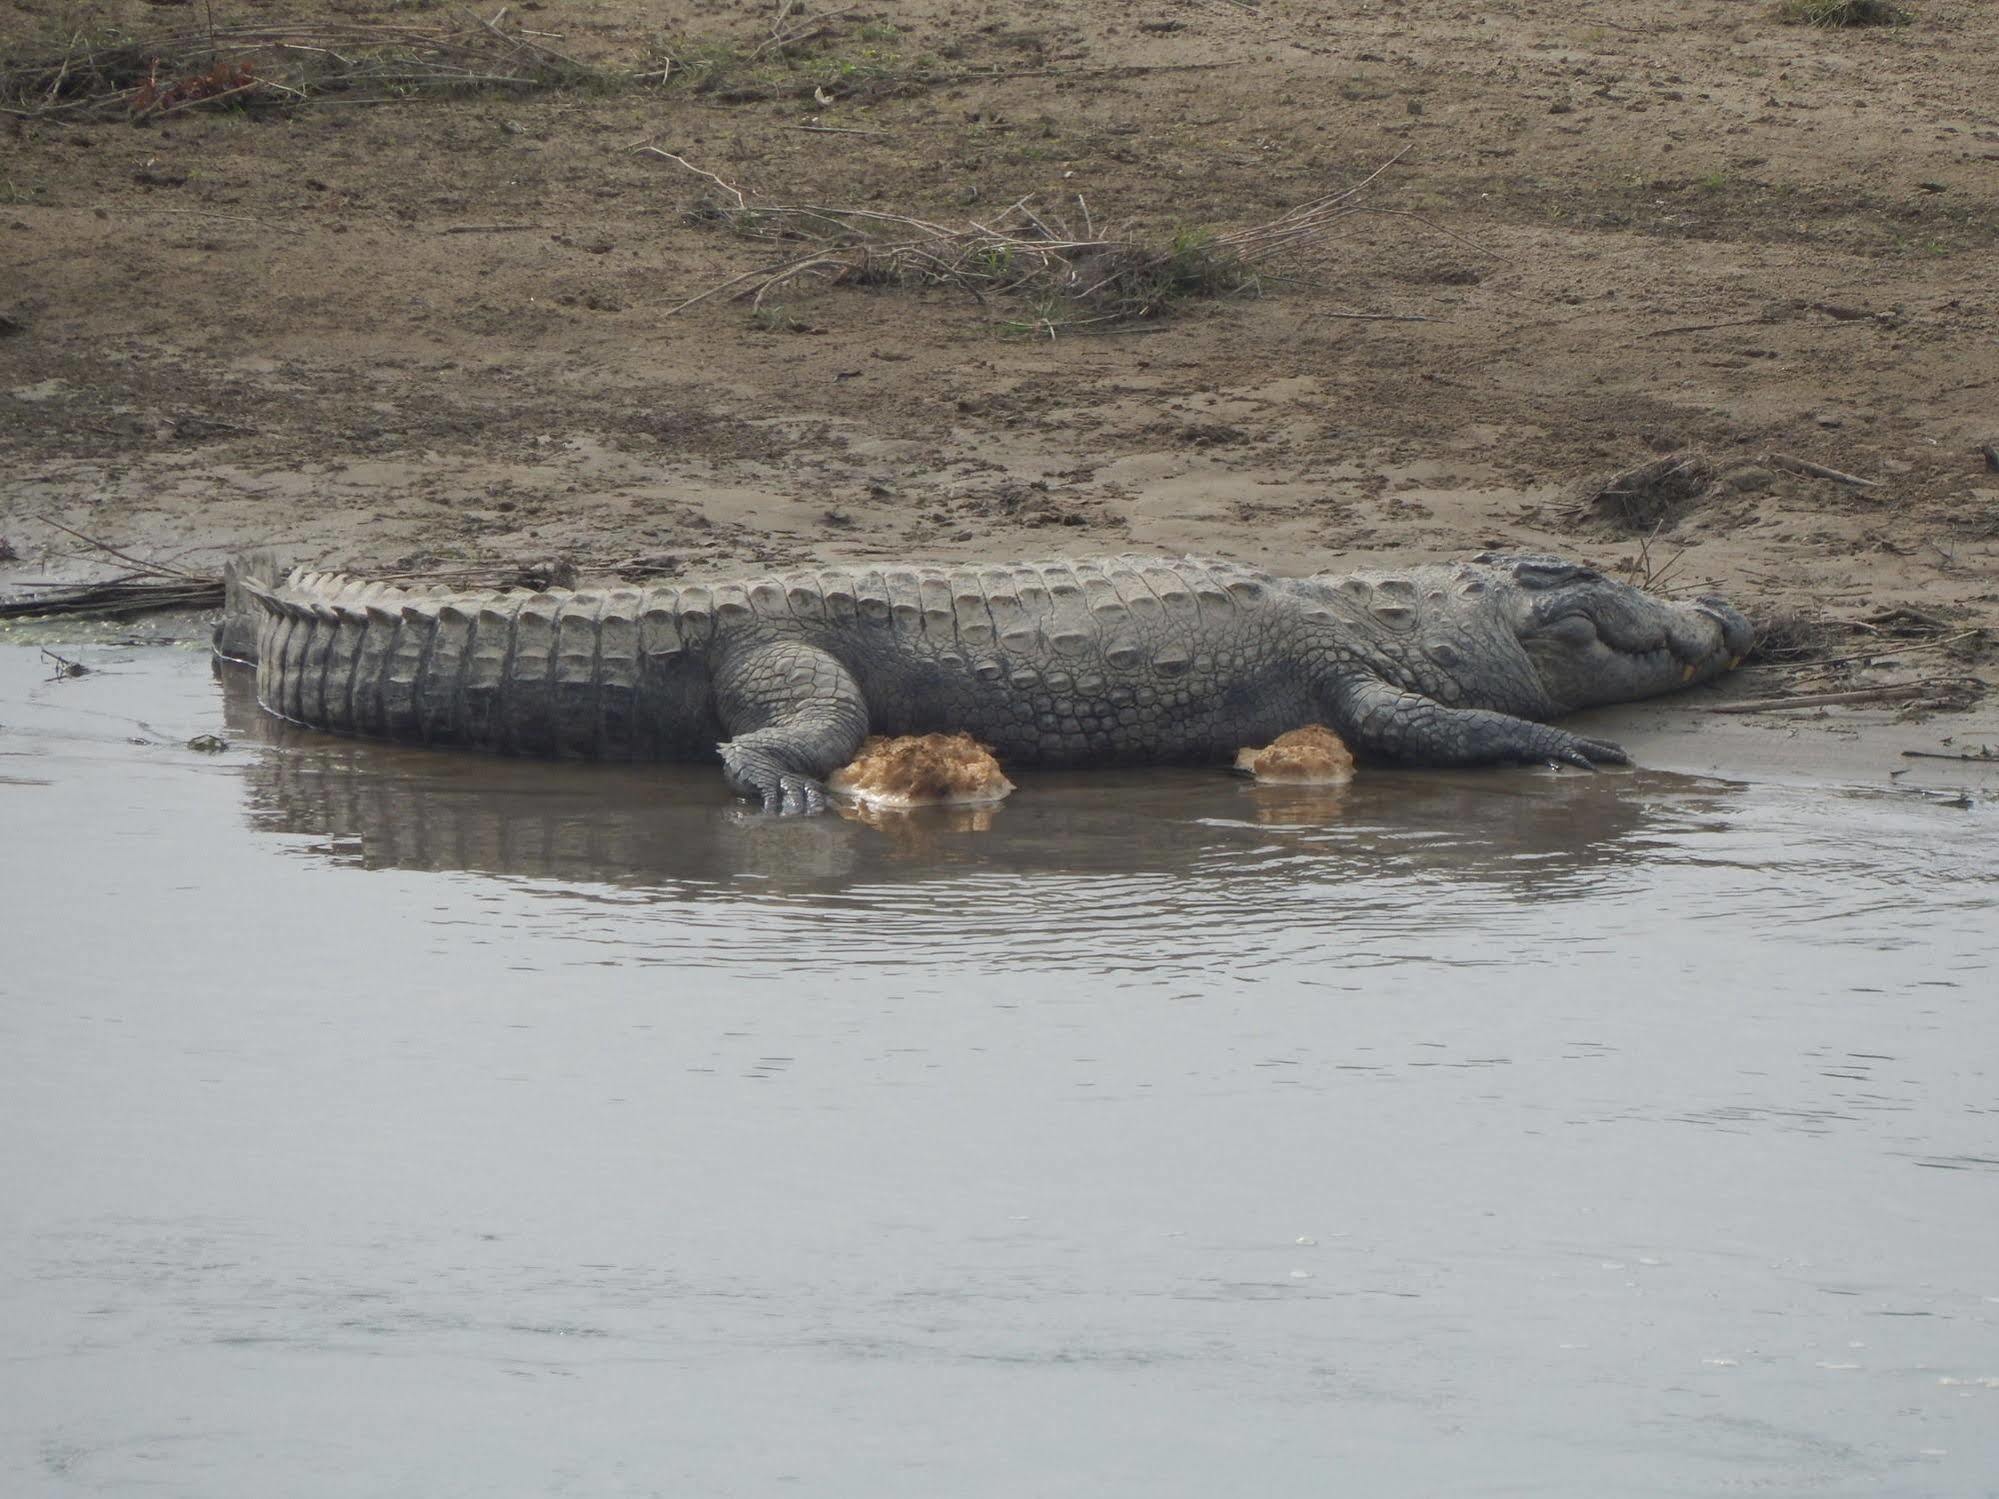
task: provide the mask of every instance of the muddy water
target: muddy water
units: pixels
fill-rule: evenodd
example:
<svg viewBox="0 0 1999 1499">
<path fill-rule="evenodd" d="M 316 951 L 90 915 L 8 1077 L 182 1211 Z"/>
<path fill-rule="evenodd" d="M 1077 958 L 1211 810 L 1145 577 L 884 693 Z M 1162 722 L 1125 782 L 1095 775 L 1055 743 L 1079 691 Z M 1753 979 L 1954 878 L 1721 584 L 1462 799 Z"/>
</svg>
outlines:
<svg viewBox="0 0 1999 1499">
<path fill-rule="evenodd" d="M 1034 777 L 990 819 L 777 823 L 739 812 L 706 770 L 537 767 L 365 746 L 271 726 L 191 653 L 91 651 L 96 674 L 56 684 L 25 650 L 0 651 L 0 1492 L 10 1494 L 1106 1496 L 1337 1493 L 1376 1495 L 1973 1495 L 1999 1474 L 1999 847 L 1990 806 L 1636 774 L 1373 775 L 1338 798 L 1262 792 L 1207 774 Z"/>
</svg>

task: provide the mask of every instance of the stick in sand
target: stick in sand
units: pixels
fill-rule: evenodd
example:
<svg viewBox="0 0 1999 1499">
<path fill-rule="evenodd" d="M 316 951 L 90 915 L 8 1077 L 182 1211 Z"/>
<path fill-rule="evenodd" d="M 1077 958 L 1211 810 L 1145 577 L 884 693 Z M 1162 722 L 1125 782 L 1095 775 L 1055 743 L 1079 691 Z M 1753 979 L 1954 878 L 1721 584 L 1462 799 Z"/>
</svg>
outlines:
<svg viewBox="0 0 1999 1499">
<path fill-rule="evenodd" d="M 1951 678 L 1934 678 L 1921 681 L 1845 691 L 1807 694 L 1753 700 L 1710 707 L 1705 711 L 1717 714 L 1737 714 L 1761 711 L 1774 711 L 1812 707 L 1899 701 L 1920 696 L 1950 682 Z"/>
</svg>

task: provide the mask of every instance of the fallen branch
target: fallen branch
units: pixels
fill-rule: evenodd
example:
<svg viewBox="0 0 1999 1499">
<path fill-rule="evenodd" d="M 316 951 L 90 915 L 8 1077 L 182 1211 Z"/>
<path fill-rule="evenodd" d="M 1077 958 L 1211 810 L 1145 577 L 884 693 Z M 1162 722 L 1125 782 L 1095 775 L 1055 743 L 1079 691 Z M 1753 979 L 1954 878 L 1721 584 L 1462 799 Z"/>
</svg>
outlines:
<svg viewBox="0 0 1999 1499">
<path fill-rule="evenodd" d="M 1683 325 L 1654 330 L 1640 336 L 1648 338 L 1655 338 L 1695 332 L 1708 331 L 1744 326 L 1762 325 L 1771 319 L 1759 316 L 1692 325 Z"/>
<path fill-rule="evenodd" d="M 1899 701 L 1925 695 L 1951 682 L 1951 678 L 1933 678 L 1911 683 L 1894 684 L 1844 691 L 1804 694 L 1753 700 L 1710 707 L 1705 711 L 1716 714 L 1738 714 L 1762 711 L 1776 711 L 1812 707 Z"/>
<path fill-rule="evenodd" d="M 1989 746 L 1976 753 L 1951 753 L 1914 750 L 1905 750 L 1900 752 L 1902 757 L 1949 761 L 1981 763 L 1999 763 L 1999 755 Z"/>
<path fill-rule="evenodd" d="M 679 155 L 651 145 L 637 147 L 638 154 L 651 154 L 674 162 L 688 171 L 711 181 L 734 197 L 739 207 L 746 207 L 747 200 L 742 192 L 713 173 L 697 167 Z"/>
<path fill-rule="evenodd" d="M 1765 455 L 1765 460 L 1769 465 L 1795 473 L 1864 488 L 1881 487 L 1882 481 L 1864 478 L 1786 454 L 1770 453 Z"/>
<path fill-rule="evenodd" d="M 255 224 L 271 228 L 275 222 L 267 218 L 202 209 L 153 207 L 144 205 L 112 204 L 91 205 L 89 212 L 101 216 L 120 216 L 136 214 L 149 214 L 202 217 L 212 219 Z"/>
</svg>

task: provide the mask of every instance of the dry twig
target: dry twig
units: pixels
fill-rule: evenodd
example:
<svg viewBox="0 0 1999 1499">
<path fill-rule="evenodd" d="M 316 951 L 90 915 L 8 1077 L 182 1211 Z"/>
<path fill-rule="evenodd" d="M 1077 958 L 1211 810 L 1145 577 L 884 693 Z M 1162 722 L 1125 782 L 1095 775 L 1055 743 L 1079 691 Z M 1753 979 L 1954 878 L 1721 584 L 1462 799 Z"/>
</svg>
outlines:
<svg viewBox="0 0 1999 1499">
<path fill-rule="evenodd" d="M 1953 683 L 1952 678 L 1931 678 L 1919 681 L 1842 691 L 1802 694 L 1745 701 L 1713 706 L 1705 711 L 1716 714 L 1738 714 L 1762 711 L 1775 711 L 1812 707 L 1902 701 L 1927 695 Z"/>
<path fill-rule="evenodd" d="M 1786 454 L 1767 453 L 1764 461 L 1771 466 L 1807 476 L 1825 479 L 1858 487 L 1880 487 L 1882 481 L 1864 478 Z"/>
<path fill-rule="evenodd" d="M 167 576 L 195 582 L 205 581 L 186 571 L 163 564 L 147 562 L 122 551 L 43 514 L 38 519 L 97 550 L 123 561 L 139 569 L 139 576 Z"/>
<path fill-rule="evenodd" d="M 1983 628 L 1971 628 L 1950 636 L 1876 648 L 1868 651 L 1826 660 L 1810 661 L 1803 664 L 1816 668 L 1824 668 L 1868 662 L 1885 657 L 1894 657 L 1946 647 L 1982 635 Z"/>
<path fill-rule="evenodd" d="M 80 677 L 89 673 L 91 668 L 81 663 L 64 657 L 43 647 L 40 652 L 41 656 L 53 664 L 54 669 L 49 680 L 55 681 Z"/>
</svg>

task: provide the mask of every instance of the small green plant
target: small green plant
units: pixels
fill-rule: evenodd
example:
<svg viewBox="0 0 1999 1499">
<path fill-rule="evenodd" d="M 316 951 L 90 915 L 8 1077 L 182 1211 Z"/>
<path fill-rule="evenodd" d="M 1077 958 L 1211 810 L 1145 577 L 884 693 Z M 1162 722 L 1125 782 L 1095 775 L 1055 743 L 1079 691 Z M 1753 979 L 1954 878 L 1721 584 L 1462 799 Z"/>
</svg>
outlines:
<svg viewBox="0 0 1999 1499">
<path fill-rule="evenodd" d="M 777 333 L 809 333 L 815 331 L 813 325 L 795 315 L 783 304 L 760 304 L 753 307 L 750 316 L 751 325 L 762 332 Z"/>
<path fill-rule="evenodd" d="M 1235 294 L 1254 294 L 1260 289 L 1256 277 L 1238 253 L 1219 244 L 1213 231 L 1202 228 L 1183 228 L 1174 234 L 1166 254 L 1150 278 L 1149 288 L 1159 304 L 1188 297 L 1213 297 Z"/>
<path fill-rule="evenodd" d="M 1720 192 L 1730 184 L 1726 171 L 1718 168 L 1698 179 L 1698 186 L 1705 192 Z"/>
<path fill-rule="evenodd" d="M 1911 11 L 1894 0 L 1781 0 L 1778 10 L 1779 19 L 1788 24 L 1800 24 L 1823 28 L 1846 27 L 1894 26 L 1910 24 L 1915 19 Z"/>
<path fill-rule="evenodd" d="M 1022 313 L 1002 320 L 997 326 L 1000 337 L 1011 339 L 1046 339 L 1053 342 L 1061 332 L 1073 328 L 1081 322 L 1074 304 L 1059 295 L 1045 294 L 1033 301 Z"/>
<path fill-rule="evenodd" d="M 828 54 L 803 60 L 799 72 L 816 84 L 850 86 L 881 81 L 895 76 L 900 72 L 901 59 L 899 54 L 870 46 L 863 46 L 857 52 L 845 54 Z"/>
<path fill-rule="evenodd" d="M 975 274 L 992 279 L 1004 279 L 1014 267 L 1014 253 L 1011 247 L 1002 243 L 991 243 L 977 247 L 970 257 L 970 268 Z"/>
</svg>

